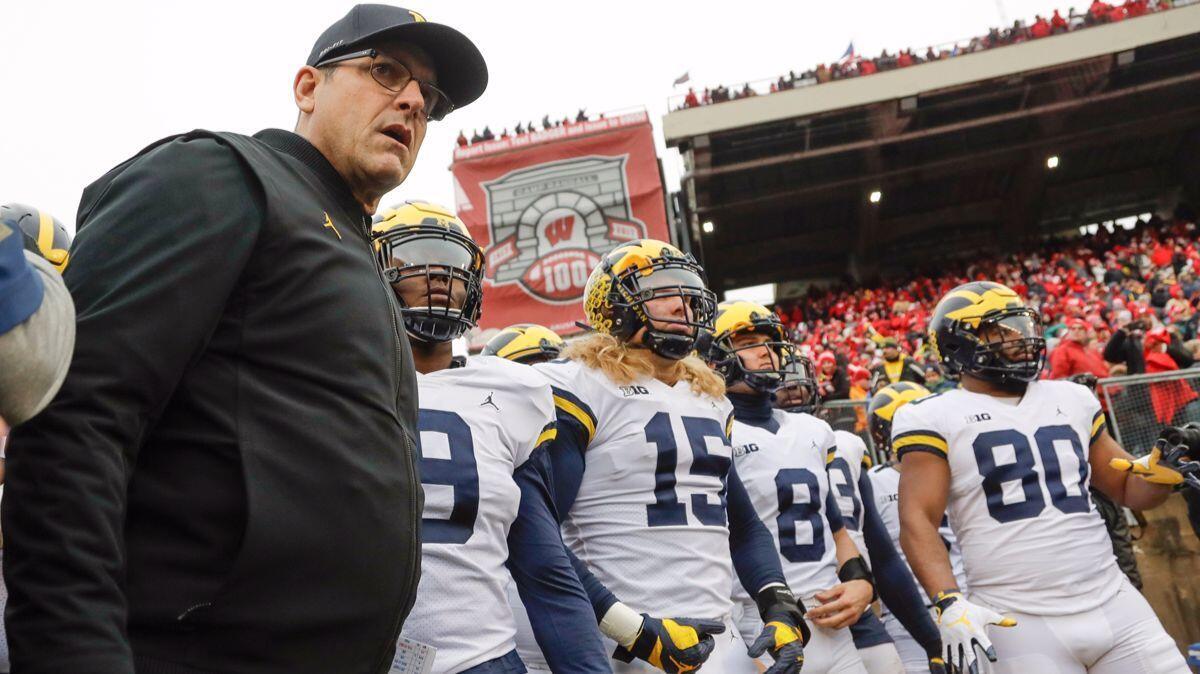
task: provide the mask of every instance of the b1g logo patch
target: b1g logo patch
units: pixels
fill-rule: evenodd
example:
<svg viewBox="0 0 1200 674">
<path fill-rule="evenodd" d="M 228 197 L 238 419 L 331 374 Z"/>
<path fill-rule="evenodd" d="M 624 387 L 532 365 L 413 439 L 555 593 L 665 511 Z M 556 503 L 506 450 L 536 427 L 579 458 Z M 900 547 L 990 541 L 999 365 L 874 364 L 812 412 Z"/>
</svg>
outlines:
<svg viewBox="0 0 1200 674">
<path fill-rule="evenodd" d="M 626 167 L 628 155 L 613 157 L 593 156 L 545 163 L 513 171 L 495 180 L 481 184 L 487 196 L 489 233 L 492 244 L 485 252 L 488 264 L 484 275 L 495 286 L 517 284 L 527 293 L 545 302 L 564 304 L 580 302 L 590 273 L 602 256 L 620 243 L 645 237 L 646 225 L 632 217 Z"/>
</svg>

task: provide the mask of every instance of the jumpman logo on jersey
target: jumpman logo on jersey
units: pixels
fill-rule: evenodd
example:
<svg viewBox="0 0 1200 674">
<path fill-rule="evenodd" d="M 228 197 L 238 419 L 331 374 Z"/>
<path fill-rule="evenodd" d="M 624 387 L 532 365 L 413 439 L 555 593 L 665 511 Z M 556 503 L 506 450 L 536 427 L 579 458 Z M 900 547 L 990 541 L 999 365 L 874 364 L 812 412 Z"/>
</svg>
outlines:
<svg viewBox="0 0 1200 674">
<path fill-rule="evenodd" d="M 486 399 L 478 406 L 492 406 L 496 411 L 500 411 L 498 406 L 494 403 L 493 398 L 494 392 L 490 392 Z"/>
<path fill-rule="evenodd" d="M 811 440 L 811 448 L 815 450 L 816 449 L 818 449 L 818 446 L 815 440 Z"/>
<path fill-rule="evenodd" d="M 1056 405 L 1056 410 L 1057 416 L 1067 416 L 1062 412 L 1061 407 L 1060 407 Z"/>
<path fill-rule="evenodd" d="M 326 211 L 324 214 L 325 219 L 323 227 L 327 228 L 332 229 L 337 236 L 340 241 L 342 238 L 340 232 L 333 223 L 330 217 Z"/>
</svg>

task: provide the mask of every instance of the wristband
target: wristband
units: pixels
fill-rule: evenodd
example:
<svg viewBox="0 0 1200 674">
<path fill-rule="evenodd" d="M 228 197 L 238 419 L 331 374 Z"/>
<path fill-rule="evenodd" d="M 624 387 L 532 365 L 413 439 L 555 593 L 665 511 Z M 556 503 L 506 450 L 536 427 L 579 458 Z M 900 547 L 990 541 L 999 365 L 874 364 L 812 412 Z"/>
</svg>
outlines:
<svg viewBox="0 0 1200 674">
<path fill-rule="evenodd" d="M 837 574 L 840 581 L 844 582 L 848 582 L 852 580 L 863 580 L 869 583 L 872 588 L 872 595 L 871 602 L 875 601 L 878 597 L 872 572 L 861 555 L 846 561 L 838 570 Z"/>
<path fill-rule="evenodd" d="M 606 636 L 612 639 L 618 644 L 628 649 L 634 644 L 642 629 L 644 617 L 622 603 L 617 601 L 606 613 L 599 623 L 599 630 Z"/>
</svg>

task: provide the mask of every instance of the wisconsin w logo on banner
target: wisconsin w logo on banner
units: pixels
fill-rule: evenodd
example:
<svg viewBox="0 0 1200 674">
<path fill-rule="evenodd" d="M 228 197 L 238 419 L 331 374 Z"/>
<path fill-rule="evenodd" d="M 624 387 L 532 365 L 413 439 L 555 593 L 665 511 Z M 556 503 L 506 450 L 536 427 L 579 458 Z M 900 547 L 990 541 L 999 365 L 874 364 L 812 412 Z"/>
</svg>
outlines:
<svg viewBox="0 0 1200 674">
<path fill-rule="evenodd" d="M 528 294 L 548 303 L 576 303 L 581 299 L 588 277 L 602 255 L 620 243 L 646 236 L 646 224 L 632 216 L 626 167 L 628 155 L 609 157 L 593 156 L 547 162 L 515 170 L 480 185 L 486 193 L 489 239 L 494 243 L 485 251 L 488 262 L 486 276 L 494 286 L 517 285 Z"/>
</svg>

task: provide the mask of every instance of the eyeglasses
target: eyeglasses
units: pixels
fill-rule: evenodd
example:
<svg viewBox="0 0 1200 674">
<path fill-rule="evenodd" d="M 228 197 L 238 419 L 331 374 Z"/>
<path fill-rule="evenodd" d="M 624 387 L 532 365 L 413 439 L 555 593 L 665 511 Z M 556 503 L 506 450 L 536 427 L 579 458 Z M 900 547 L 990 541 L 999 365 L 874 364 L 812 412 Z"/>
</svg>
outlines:
<svg viewBox="0 0 1200 674">
<path fill-rule="evenodd" d="M 374 49 L 369 49 L 340 56 L 317 63 L 315 67 L 320 68 L 364 57 L 371 58 L 368 70 L 372 78 L 380 85 L 391 92 L 399 93 L 405 89 L 411 81 L 417 81 L 424 103 L 424 109 L 427 120 L 440 121 L 456 107 L 446 93 L 430 83 L 416 79 L 408 68 L 401 62 Z"/>
</svg>

